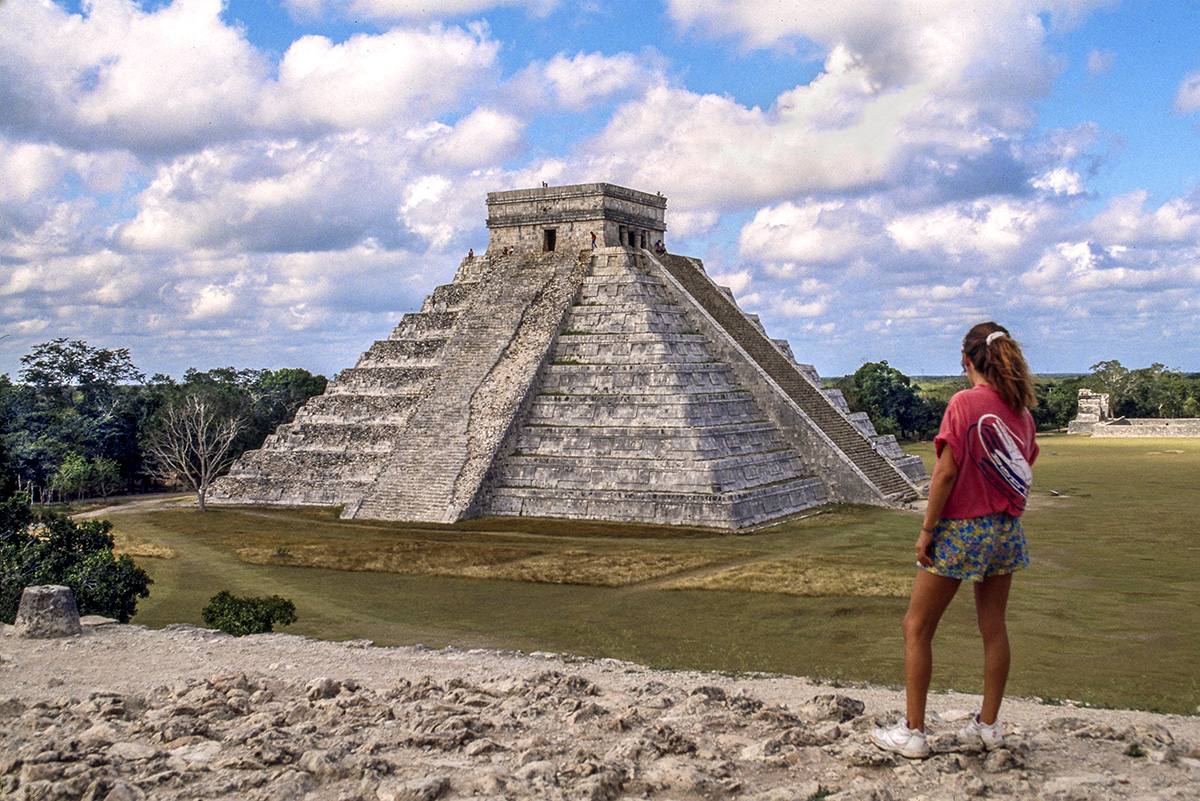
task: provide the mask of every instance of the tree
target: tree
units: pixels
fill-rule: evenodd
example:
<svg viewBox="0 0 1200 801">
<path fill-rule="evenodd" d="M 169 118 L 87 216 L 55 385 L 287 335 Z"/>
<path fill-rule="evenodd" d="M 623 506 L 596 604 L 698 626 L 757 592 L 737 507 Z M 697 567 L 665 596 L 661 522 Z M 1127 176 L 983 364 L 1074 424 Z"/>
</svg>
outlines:
<svg viewBox="0 0 1200 801">
<path fill-rule="evenodd" d="M 240 419 L 216 409 L 213 402 L 195 395 L 188 395 L 180 399 L 169 401 L 162 410 L 157 426 L 147 442 L 147 450 L 159 475 L 167 480 L 178 481 L 195 490 L 200 512 L 206 511 L 205 500 L 210 483 L 229 467 L 235 457 L 234 444 L 242 425 Z"/>
<path fill-rule="evenodd" d="M 867 413 L 877 431 L 881 434 L 893 434 L 903 437 L 921 437 L 937 429 L 941 410 L 920 395 L 909 378 L 883 360 L 875 363 L 866 363 L 852 376 L 847 401 L 855 411 L 863 411 Z"/>
<path fill-rule="evenodd" d="M 28 495 L 18 493 L 0 503 L 0 620 L 13 623 L 24 587 L 58 583 L 71 588 L 80 614 L 96 614 L 115 618 L 125 624 L 134 615 L 138 598 L 147 597 L 152 580 L 128 555 L 114 556 L 110 522 L 106 520 L 90 520 L 79 522 L 54 514 L 37 517 L 32 512 Z"/>
<path fill-rule="evenodd" d="M 1192 416 L 1200 407 L 1197 401 L 1198 386 L 1194 376 L 1188 376 L 1177 370 L 1168 369 L 1162 363 L 1155 363 L 1148 367 L 1131 370 L 1123 367 L 1116 359 L 1097 363 L 1091 367 L 1093 374 L 1087 381 L 1092 387 L 1109 394 L 1110 409 L 1115 417 L 1154 418 Z"/>
<path fill-rule="evenodd" d="M 1031 410 L 1038 429 L 1053 429 L 1066 428 L 1078 412 L 1078 379 L 1060 382 L 1040 381 L 1035 384 L 1035 392 L 1038 402 L 1037 406 Z"/>
<path fill-rule="evenodd" d="M 35 346 L 31 352 L 21 358 L 22 365 L 21 378 L 27 384 L 48 391 L 61 391 L 73 388 L 102 394 L 122 383 L 144 381 L 144 376 L 132 363 L 128 349 L 115 349 L 95 348 L 82 341 L 59 338 Z"/>
<path fill-rule="evenodd" d="M 66 497 L 69 493 L 73 493 L 77 499 L 83 496 L 85 489 L 90 483 L 89 466 L 86 460 L 78 454 L 72 451 L 61 461 L 49 481 L 49 488 L 52 492 L 56 492 L 60 501 Z"/>
<path fill-rule="evenodd" d="M 3 381 L 3 407 L 0 411 L 0 439 L 8 458 L 8 469 L 19 485 L 29 488 L 44 501 L 50 483 L 72 454 L 87 463 L 98 458 L 116 461 L 119 473 L 131 484 L 141 462 L 137 436 L 144 377 L 131 362 L 127 349 L 95 348 L 82 341 L 60 338 L 38 345 L 22 358 L 21 386 Z"/>
<path fill-rule="evenodd" d="M 279 596 L 242 598 L 232 595 L 228 590 L 223 590 L 212 598 L 202 611 L 202 617 L 205 623 L 235 636 L 272 632 L 274 624 L 289 625 L 297 619 L 293 602 Z"/>
</svg>

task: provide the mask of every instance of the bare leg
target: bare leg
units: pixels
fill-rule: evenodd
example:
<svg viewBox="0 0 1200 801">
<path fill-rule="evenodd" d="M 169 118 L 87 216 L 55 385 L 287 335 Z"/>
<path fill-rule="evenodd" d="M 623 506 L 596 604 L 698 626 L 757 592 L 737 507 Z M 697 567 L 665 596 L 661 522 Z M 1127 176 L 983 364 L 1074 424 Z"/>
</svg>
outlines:
<svg viewBox="0 0 1200 801">
<path fill-rule="evenodd" d="M 978 622 L 984 648 L 984 694 L 980 717 L 981 723 L 992 724 L 996 722 L 1003 697 L 1010 666 L 1010 649 L 1006 626 L 1006 609 L 1013 574 L 1006 574 L 989 577 L 975 584 L 975 596 Z"/>
<path fill-rule="evenodd" d="M 915 579 L 909 608 L 904 620 L 903 628 L 905 639 L 905 670 L 907 697 L 908 726 L 924 731 L 926 699 L 932 672 L 932 652 L 931 643 L 942 615 L 958 589 L 961 580 L 938 576 L 920 569 Z"/>
</svg>

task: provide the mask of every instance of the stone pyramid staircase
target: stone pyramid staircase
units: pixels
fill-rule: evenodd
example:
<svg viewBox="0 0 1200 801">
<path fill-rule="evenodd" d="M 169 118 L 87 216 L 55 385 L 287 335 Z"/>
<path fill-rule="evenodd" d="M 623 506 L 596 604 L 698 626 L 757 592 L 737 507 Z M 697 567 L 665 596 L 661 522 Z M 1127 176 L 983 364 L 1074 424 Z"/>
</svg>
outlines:
<svg viewBox="0 0 1200 801">
<path fill-rule="evenodd" d="M 730 339 L 733 349 L 749 360 L 751 369 L 762 374 L 786 399 L 792 409 L 781 409 L 774 403 L 767 403 L 768 409 L 777 409 L 780 428 L 799 436 L 797 443 L 803 452 L 821 452 L 813 440 L 824 440 L 831 449 L 822 472 L 836 485 L 838 495 L 868 503 L 876 493 L 889 503 L 915 500 L 921 495 L 913 476 L 917 471 L 913 456 L 898 463 L 872 444 L 874 431 L 866 432 L 849 419 L 845 411 L 814 381 L 811 369 L 805 370 L 781 350 L 750 317 L 740 310 L 730 296 L 707 277 L 698 261 L 682 256 L 666 254 L 654 260 L 670 275 L 676 288 L 686 293 L 703 312 L 703 316 Z"/>
<path fill-rule="evenodd" d="M 461 311 L 453 337 L 441 351 L 444 366 L 409 419 L 407 435 L 397 444 L 387 463 L 359 503 L 346 506 L 343 517 L 451 522 L 478 511 L 478 495 L 487 473 L 521 414 L 586 269 L 585 258 L 550 254 L 486 257 L 491 265 L 487 281 L 471 293 L 471 303 Z"/>
<path fill-rule="evenodd" d="M 716 361 L 703 335 L 692 329 L 681 306 L 668 296 L 663 279 L 648 272 L 646 260 L 626 248 L 597 251 L 544 371 L 531 406 L 511 448 L 492 473 L 486 510 L 489 514 L 641 521 L 737 528 L 774 520 L 829 501 L 822 481 L 810 473 L 758 408 L 751 393 L 738 384 L 729 365 Z"/>
<path fill-rule="evenodd" d="M 407 430 L 414 411 L 442 370 L 444 349 L 455 330 L 460 313 L 468 307 L 488 267 L 484 260 L 463 260 L 452 284 L 440 286 L 426 299 L 420 312 L 406 314 L 387 339 L 377 341 L 359 359 L 356 366 L 342 371 L 321 396 L 314 397 L 299 409 L 292 423 L 280 426 L 258 450 L 246 452 L 224 477 L 215 482 L 209 493 L 215 503 L 310 505 L 357 504 L 376 479 Z"/>
<path fill-rule="evenodd" d="M 406 315 L 387 340 L 378 341 L 258 450 L 246 453 L 209 493 L 214 503 L 344 506 L 343 517 L 447 523 L 476 515 L 519 515 L 698 525 L 736 529 L 773 521 L 829 501 L 889 504 L 914 498 L 923 473 L 919 458 L 905 457 L 891 437 L 878 437 L 863 415 L 850 415 L 839 392 L 822 389 L 815 370 L 797 362 L 705 275 L 698 262 L 621 245 L 578 252 L 492 253 L 462 262 L 453 283 L 436 288 L 418 313 Z"/>
</svg>

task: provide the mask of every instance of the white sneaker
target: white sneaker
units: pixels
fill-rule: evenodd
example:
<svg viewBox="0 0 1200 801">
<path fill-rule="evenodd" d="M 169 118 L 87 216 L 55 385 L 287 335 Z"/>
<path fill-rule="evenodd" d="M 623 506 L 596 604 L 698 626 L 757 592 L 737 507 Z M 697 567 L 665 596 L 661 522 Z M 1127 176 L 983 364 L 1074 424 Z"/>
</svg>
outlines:
<svg viewBox="0 0 1200 801">
<path fill-rule="evenodd" d="M 871 730 L 870 737 L 876 746 L 886 751 L 892 752 L 911 759 L 921 759 L 927 757 L 930 752 L 926 739 L 925 733 L 919 730 L 909 728 L 907 719 L 903 719 L 892 726 L 887 728 L 876 728 Z"/>
<path fill-rule="evenodd" d="M 984 747 L 988 752 L 1005 746 L 1005 741 L 998 727 L 998 723 L 986 724 L 981 722 L 977 713 L 966 726 L 959 731 L 959 738 L 965 741 L 977 739 L 981 740 Z"/>
</svg>

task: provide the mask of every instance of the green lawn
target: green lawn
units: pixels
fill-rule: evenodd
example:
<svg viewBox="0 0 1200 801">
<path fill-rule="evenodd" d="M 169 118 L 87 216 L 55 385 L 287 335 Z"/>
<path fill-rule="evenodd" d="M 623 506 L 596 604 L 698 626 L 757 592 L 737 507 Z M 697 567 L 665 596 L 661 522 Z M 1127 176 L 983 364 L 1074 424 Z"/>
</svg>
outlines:
<svg viewBox="0 0 1200 801">
<path fill-rule="evenodd" d="M 339 520 L 331 510 L 244 510 L 128 512 L 112 517 L 119 533 L 174 550 L 174 559 L 137 558 L 156 582 L 133 622 L 158 627 L 176 621 L 200 623 L 200 608 L 221 588 L 242 596 L 279 594 L 294 600 L 300 620 L 288 631 L 328 639 L 370 638 L 381 644 L 515 648 L 618 657 L 661 667 L 778 672 L 838 680 L 900 684 L 902 677 L 900 626 L 912 573 L 912 544 L 921 520 L 916 512 L 837 506 L 810 517 L 740 536 L 685 529 L 524 520 L 484 520 L 458 526 L 412 526 Z M 1015 654 L 1010 693 L 1193 714 L 1200 702 L 1200 536 L 1195 522 L 1200 500 L 1200 440 L 1098 440 L 1060 435 L 1044 437 L 1026 529 L 1034 564 L 1016 578 L 1009 616 Z M 979 649 L 968 587 L 952 606 L 936 640 L 934 688 L 979 691 Z M 523 576 L 577 584 L 503 580 Z M 931 445 L 911 446 L 930 463 Z M 300 567 L 308 561 L 351 569 Z"/>
</svg>

